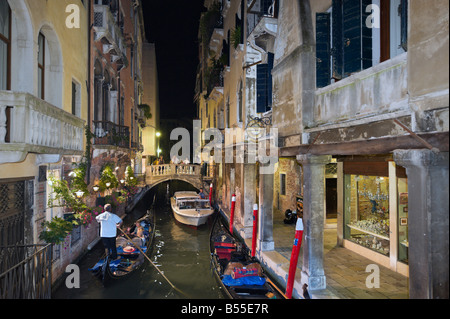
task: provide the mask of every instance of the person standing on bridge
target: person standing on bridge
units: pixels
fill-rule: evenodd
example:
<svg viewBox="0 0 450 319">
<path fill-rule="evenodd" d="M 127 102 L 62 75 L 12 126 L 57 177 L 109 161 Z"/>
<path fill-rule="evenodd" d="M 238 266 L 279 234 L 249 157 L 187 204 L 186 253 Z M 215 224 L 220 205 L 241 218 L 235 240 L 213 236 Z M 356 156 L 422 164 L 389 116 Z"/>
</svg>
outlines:
<svg viewBox="0 0 450 319">
<path fill-rule="evenodd" d="M 123 222 L 121 218 L 111 212 L 111 205 L 107 203 L 104 207 L 105 212 L 97 216 L 96 219 L 100 224 L 101 227 L 100 234 L 107 256 L 111 257 L 112 260 L 116 260 L 117 258 L 116 237 L 117 235 L 117 228 L 121 226 Z"/>
</svg>

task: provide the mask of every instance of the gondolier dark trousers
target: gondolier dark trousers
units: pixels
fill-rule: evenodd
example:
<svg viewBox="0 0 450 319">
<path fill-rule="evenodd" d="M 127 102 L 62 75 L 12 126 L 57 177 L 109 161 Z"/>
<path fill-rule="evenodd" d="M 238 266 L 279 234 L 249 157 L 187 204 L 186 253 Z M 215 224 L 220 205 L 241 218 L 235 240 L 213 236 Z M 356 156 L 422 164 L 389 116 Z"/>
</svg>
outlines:
<svg viewBox="0 0 450 319">
<path fill-rule="evenodd" d="M 102 241 L 105 248 L 106 254 L 108 256 L 113 260 L 117 259 L 116 239 L 116 237 L 110 237 L 112 238 L 106 237 L 102 237 Z"/>
</svg>

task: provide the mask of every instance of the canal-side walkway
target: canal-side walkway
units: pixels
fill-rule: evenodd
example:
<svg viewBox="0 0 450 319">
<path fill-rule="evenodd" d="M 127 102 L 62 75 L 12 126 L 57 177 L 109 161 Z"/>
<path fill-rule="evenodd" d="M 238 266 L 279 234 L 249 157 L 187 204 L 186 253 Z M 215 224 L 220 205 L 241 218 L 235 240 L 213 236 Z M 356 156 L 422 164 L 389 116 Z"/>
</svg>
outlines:
<svg viewBox="0 0 450 319">
<path fill-rule="evenodd" d="M 326 290 L 310 292 L 312 298 L 331 299 L 409 299 L 409 293 L 408 278 L 389 269 L 380 265 L 380 288 L 366 288 L 366 280 L 370 273 L 366 273 L 366 267 L 374 262 L 348 249 L 336 245 L 337 232 L 335 228 L 324 229 L 324 268 L 327 284 Z M 286 225 L 281 221 L 274 220 L 274 231 L 275 251 L 271 252 L 263 253 L 262 259 L 267 261 L 272 264 L 276 264 L 276 272 L 280 273 L 279 278 L 287 282 L 287 277 L 295 232 L 294 225 Z M 300 253 L 298 264 L 298 270 L 296 276 L 296 282 L 294 287 L 297 292 L 301 292 L 300 276 L 302 261 L 302 253 Z"/>
<path fill-rule="evenodd" d="M 327 288 L 319 291 L 309 291 L 311 298 L 316 299 L 409 299 L 409 293 L 408 278 L 380 265 L 380 288 L 368 288 L 365 281 L 369 275 L 365 270 L 368 265 L 376 263 L 348 249 L 336 245 L 337 239 L 337 232 L 335 228 L 325 228 L 324 233 L 324 269 L 326 277 Z M 273 232 L 275 247 L 273 251 L 262 252 L 257 256 L 271 276 L 285 289 L 287 281 L 293 242 L 295 234 L 295 225 L 285 225 L 282 220 L 274 219 Z M 301 279 L 302 251 L 300 252 L 295 279 L 293 295 L 294 298 L 303 298 Z M 251 248 L 251 239 L 245 239 L 246 245 Z"/>
</svg>

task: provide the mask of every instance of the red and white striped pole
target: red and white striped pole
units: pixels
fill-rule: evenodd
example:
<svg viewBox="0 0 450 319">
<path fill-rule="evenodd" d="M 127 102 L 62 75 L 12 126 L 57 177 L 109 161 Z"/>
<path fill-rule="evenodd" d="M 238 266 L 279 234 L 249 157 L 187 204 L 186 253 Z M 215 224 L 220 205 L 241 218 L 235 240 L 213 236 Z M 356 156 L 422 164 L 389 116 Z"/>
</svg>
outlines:
<svg viewBox="0 0 450 319">
<path fill-rule="evenodd" d="M 256 204 L 254 204 L 253 211 L 253 228 L 252 243 L 252 247 L 251 256 L 254 257 L 255 257 L 256 249 L 257 231 L 258 223 L 258 205 Z"/>
<path fill-rule="evenodd" d="M 293 288 L 295 276 L 298 260 L 299 253 L 301 246 L 302 242 L 303 230 L 304 230 L 303 225 L 302 218 L 298 218 L 296 226 L 295 238 L 291 256 L 290 263 L 288 279 L 286 290 L 286 297 L 291 300 L 292 296 Z"/>
<path fill-rule="evenodd" d="M 211 182 L 210 187 L 209 198 L 209 202 L 212 207 L 212 195 L 213 189 L 213 185 Z"/>
<path fill-rule="evenodd" d="M 234 193 L 232 196 L 231 206 L 230 219 L 230 233 L 233 234 L 233 224 L 235 208 L 236 200 L 236 196 Z"/>
</svg>

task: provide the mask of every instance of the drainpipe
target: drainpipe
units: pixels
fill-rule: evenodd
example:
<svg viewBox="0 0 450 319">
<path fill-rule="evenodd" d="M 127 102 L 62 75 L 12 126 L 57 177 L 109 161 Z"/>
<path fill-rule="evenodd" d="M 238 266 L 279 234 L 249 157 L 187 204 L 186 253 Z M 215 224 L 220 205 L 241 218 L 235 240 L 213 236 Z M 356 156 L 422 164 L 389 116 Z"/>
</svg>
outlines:
<svg viewBox="0 0 450 319">
<path fill-rule="evenodd" d="M 87 104 L 87 125 L 90 132 L 91 124 L 91 91 L 92 87 L 91 74 L 92 74 L 91 67 L 91 61 L 92 57 L 91 54 L 91 50 L 92 30 L 93 24 L 91 24 L 92 6 L 92 0 L 88 0 L 87 4 L 88 8 L 88 19 L 87 17 L 88 35 L 88 72 L 87 95 L 88 99 Z M 90 149 L 87 161 L 87 167 L 86 172 L 87 184 L 90 185 L 90 172 L 91 162 Z"/>
</svg>

